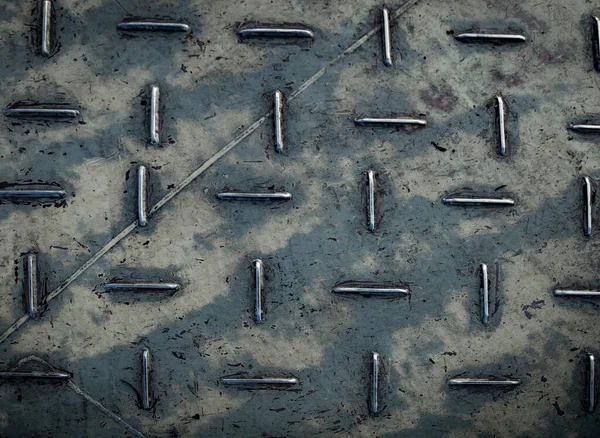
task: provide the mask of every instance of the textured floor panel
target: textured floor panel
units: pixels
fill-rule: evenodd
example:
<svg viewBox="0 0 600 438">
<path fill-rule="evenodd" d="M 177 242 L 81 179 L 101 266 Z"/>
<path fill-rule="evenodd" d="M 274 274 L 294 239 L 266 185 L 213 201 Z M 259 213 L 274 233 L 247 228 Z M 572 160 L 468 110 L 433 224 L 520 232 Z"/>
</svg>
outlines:
<svg viewBox="0 0 600 438">
<path fill-rule="evenodd" d="M 218 151 L 229 151 L 150 217 L 149 227 L 134 229 L 55 298 L 39 321 L 28 321 L 0 345 L 0 369 L 8 369 L 24 356 L 35 355 L 73 374 L 73 383 L 145 436 L 474 436 L 593 436 L 599 425 L 598 415 L 586 413 L 585 351 L 600 353 L 596 301 L 552 297 L 554 285 L 598 287 L 597 234 L 582 236 L 579 175 L 599 178 L 596 139 L 567 131 L 568 123 L 598 114 L 598 78 L 591 58 L 591 4 L 580 2 L 413 1 L 386 5 L 404 12 L 392 22 L 393 67 L 383 67 L 379 32 L 361 41 L 379 22 L 380 3 L 372 1 L 203 1 L 65 0 L 55 2 L 60 51 L 48 59 L 37 56 L 31 30 L 36 24 L 33 2 L 0 5 L 0 99 L 7 104 L 23 99 L 73 103 L 83 114 L 75 123 L 21 122 L 2 117 L 0 143 L 2 181 L 56 181 L 69 192 L 64 207 L 0 204 L 0 282 L 0 330 L 6 330 L 23 314 L 21 254 L 35 249 L 50 292 L 136 219 L 135 164 L 146 163 L 150 172 L 150 205 L 154 205 Z M 0 384 L 0 431 L 3 436 L 128 436 L 128 432 L 66 386 L 5 383 Z M 315 29 L 314 43 L 281 45 L 240 43 L 234 31 L 246 21 L 300 23 Z M 185 20 L 194 29 L 190 35 L 124 37 L 114 28 L 128 13 L 137 16 L 165 16 Z M 342 280 L 407 282 L 411 298 L 370 299 L 333 296 L 330 288 Z M 220 385 L 219 377 L 236 373 L 296 375 L 302 384 L 299 391 L 240 391 Z M 171 297 L 102 293 L 101 283 L 116 277 L 180 282 L 182 289 Z M 517 201 L 515 208 L 469 209 L 442 205 L 443 195 L 467 188 L 486 194 L 509 192 Z M 527 43 L 509 46 L 460 44 L 451 33 L 477 28 L 524 32 Z M 448 388 L 447 379 L 460 374 L 519 377 L 523 384 L 512 390 Z M 290 191 L 290 202 L 267 204 L 217 201 L 214 196 L 223 188 Z M 418 115 L 428 121 L 427 127 L 411 130 L 354 126 L 356 116 L 383 117 L 396 114 Z M 147 96 L 152 83 L 161 86 L 162 147 L 148 145 Z M 493 97 L 500 92 L 508 105 L 508 159 L 496 157 Z M 277 89 L 294 98 L 285 105 L 285 153 L 274 152 L 271 94 Z M 155 406 L 149 413 L 139 408 L 141 349 L 152 351 Z M 369 416 L 370 354 L 375 350 L 385 359 L 380 415 Z M 258 257 L 265 262 L 265 322 L 255 325 L 251 262 Z M 480 322 L 479 264 L 489 265 L 493 301 L 491 322 L 485 329 Z M 377 171 L 377 232 L 367 232 L 365 174 L 369 168 Z M 351 54 L 336 58 L 359 40 Z"/>
</svg>

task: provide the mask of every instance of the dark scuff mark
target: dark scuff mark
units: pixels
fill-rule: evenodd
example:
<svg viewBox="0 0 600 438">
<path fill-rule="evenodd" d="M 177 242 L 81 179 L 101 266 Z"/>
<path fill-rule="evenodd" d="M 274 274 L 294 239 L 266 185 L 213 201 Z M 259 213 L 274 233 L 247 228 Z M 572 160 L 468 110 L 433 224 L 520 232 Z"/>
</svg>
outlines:
<svg viewBox="0 0 600 438">
<path fill-rule="evenodd" d="M 446 152 L 447 150 L 448 149 L 440 146 L 436 143 L 432 141 L 431 144 L 438 150 L 442 152 Z"/>
<path fill-rule="evenodd" d="M 556 411 L 559 416 L 562 416 L 566 413 L 560 407 L 557 400 L 553 404 L 554 408 L 555 406 Z"/>
</svg>

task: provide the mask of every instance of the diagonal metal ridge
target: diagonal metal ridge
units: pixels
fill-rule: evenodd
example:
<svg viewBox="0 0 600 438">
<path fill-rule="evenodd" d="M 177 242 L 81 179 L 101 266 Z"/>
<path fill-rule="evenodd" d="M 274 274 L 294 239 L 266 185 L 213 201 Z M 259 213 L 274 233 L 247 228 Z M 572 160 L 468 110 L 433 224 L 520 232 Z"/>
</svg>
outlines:
<svg viewBox="0 0 600 438">
<path fill-rule="evenodd" d="M 214 164 L 246 138 L 253 133 L 268 119 L 273 111 L 269 111 L 258 119 L 221 149 L 207 160 L 198 168 L 178 184 L 154 205 L 149 212 L 149 217 L 157 212 Z M 46 299 L 48 303 L 59 295 L 90 267 L 136 229 L 138 225 L 137 219 L 114 237 L 48 295 Z M 325 74 L 327 70 L 339 61 L 354 52 L 382 29 L 381 23 L 370 30 L 338 55 L 331 60 L 290 94 L 287 100 L 291 101 L 295 99 Z M 30 319 L 29 314 L 25 314 L 14 322 L 0 337 L 0 345 Z M 421 0 L 408 0 L 391 14 L 392 19 L 398 18 Z"/>
</svg>

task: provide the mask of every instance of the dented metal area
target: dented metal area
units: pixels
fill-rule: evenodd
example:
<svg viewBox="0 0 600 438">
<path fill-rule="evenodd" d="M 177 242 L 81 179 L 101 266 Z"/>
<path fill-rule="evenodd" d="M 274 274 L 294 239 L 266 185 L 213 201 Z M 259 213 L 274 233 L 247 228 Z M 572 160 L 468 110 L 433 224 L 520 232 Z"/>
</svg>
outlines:
<svg viewBox="0 0 600 438">
<path fill-rule="evenodd" d="M 599 6 L 584 1 L 402 0 L 387 2 L 308 1 L 26 0 L 0 3 L 0 131 L 0 282 L 0 436 L 107 437 L 268 437 L 349 436 L 355 437 L 594 436 L 599 429 L 596 359 L 600 351 L 597 183 L 600 179 Z"/>
</svg>

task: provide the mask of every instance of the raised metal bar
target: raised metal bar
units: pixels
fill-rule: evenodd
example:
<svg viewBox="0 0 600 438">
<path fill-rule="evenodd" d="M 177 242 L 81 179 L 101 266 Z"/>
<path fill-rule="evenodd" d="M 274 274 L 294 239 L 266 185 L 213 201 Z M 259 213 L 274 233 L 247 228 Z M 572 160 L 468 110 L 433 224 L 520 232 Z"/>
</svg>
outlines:
<svg viewBox="0 0 600 438">
<path fill-rule="evenodd" d="M 247 27 L 238 31 L 238 36 L 242 38 L 314 38 L 314 33 L 310 29 L 298 27 L 294 28 L 290 27 L 279 27 L 276 25 L 262 25 L 255 27 Z"/>
<path fill-rule="evenodd" d="M 371 413 L 375 414 L 379 411 L 378 398 L 379 373 L 380 363 L 380 355 L 376 352 L 372 352 L 372 364 L 371 387 Z"/>
<path fill-rule="evenodd" d="M 584 176 L 582 179 L 582 191 L 583 223 L 583 229 L 585 236 L 591 236 L 592 232 L 592 182 L 590 177 Z"/>
<path fill-rule="evenodd" d="M 399 118 L 358 118 L 354 120 L 354 123 L 359 126 L 364 125 L 412 125 L 425 126 L 427 125 L 427 121 L 423 119 L 419 119 L 410 117 L 401 117 Z"/>
<path fill-rule="evenodd" d="M 385 6 L 382 10 L 382 14 L 383 32 L 382 34 L 383 38 L 383 61 L 385 66 L 392 66 L 391 45 L 390 27 L 389 10 Z"/>
<path fill-rule="evenodd" d="M 582 133 L 600 133 L 600 125 L 594 124 L 570 124 L 569 127 L 570 130 Z"/>
<path fill-rule="evenodd" d="M 449 386 L 469 386 L 473 385 L 478 386 L 515 386 L 520 384 L 522 382 L 518 379 L 497 379 L 475 378 L 453 378 L 448 381 Z"/>
<path fill-rule="evenodd" d="M 170 32 L 191 32 L 191 27 L 185 23 L 175 22 L 146 21 L 125 21 L 117 24 L 117 30 L 122 31 L 147 31 Z"/>
<path fill-rule="evenodd" d="M 50 56 L 51 52 L 52 10 L 52 4 L 51 0 L 42 0 L 42 11 L 41 18 L 42 22 L 41 29 L 41 55 L 45 57 Z"/>
<path fill-rule="evenodd" d="M 106 292 L 119 291 L 158 291 L 173 292 L 179 290 L 180 285 L 176 283 L 146 282 L 117 282 L 113 283 L 108 283 L 104 284 L 104 288 Z"/>
<path fill-rule="evenodd" d="M 587 384 L 588 388 L 588 410 L 590 413 L 594 411 L 595 405 L 595 359 L 594 354 L 588 353 L 588 380 Z"/>
<path fill-rule="evenodd" d="M 141 355 L 142 377 L 142 405 L 143 409 L 148 410 L 152 407 L 150 374 L 151 372 L 151 357 L 150 353 L 148 349 L 144 349 Z"/>
<path fill-rule="evenodd" d="M 277 90 L 274 95 L 274 119 L 275 141 L 275 148 L 276 152 L 281 153 L 283 150 L 284 145 L 283 144 L 283 95 L 281 91 Z"/>
<path fill-rule="evenodd" d="M 38 379 L 61 380 L 67 380 L 71 378 L 71 374 L 65 372 L 53 371 L 49 372 L 43 371 L 0 371 L 0 379 Z"/>
<path fill-rule="evenodd" d="M 487 264 L 481 264 L 481 278 L 482 298 L 481 296 L 482 304 L 482 324 L 487 325 L 489 321 L 489 286 Z"/>
<path fill-rule="evenodd" d="M 160 91 L 158 86 L 151 86 L 150 109 L 150 144 L 156 145 L 160 145 L 160 116 L 159 112 L 160 108 L 159 101 L 160 95 Z"/>
<path fill-rule="evenodd" d="M 138 167 L 138 200 L 137 204 L 138 210 L 138 224 L 143 227 L 147 226 L 148 222 L 147 213 L 148 209 L 147 204 L 147 196 L 148 192 L 147 188 L 148 172 L 147 168 L 143 164 Z"/>
<path fill-rule="evenodd" d="M 288 192 L 273 192 L 269 193 L 257 192 L 221 192 L 216 195 L 216 197 L 221 200 L 232 200 L 255 201 L 286 201 L 292 199 L 292 194 Z"/>
<path fill-rule="evenodd" d="M 526 41 L 527 39 L 524 35 L 518 34 L 489 33 L 461 33 L 455 35 L 455 39 L 467 43 L 471 42 L 492 43 L 521 43 Z"/>
<path fill-rule="evenodd" d="M 511 198 L 497 198 L 477 197 L 457 196 L 453 196 L 455 197 L 444 198 L 443 203 L 447 205 L 470 206 L 511 206 L 515 205 L 515 200 Z"/>
<path fill-rule="evenodd" d="M 498 94 L 495 98 L 497 103 L 496 107 L 497 111 L 498 129 L 498 154 L 501 156 L 506 156 L 507 154 L 506 132 L 505 119 L 505 106 L 504 99 Z"/>
<path fill-rule="evenodd" d="M 557 296 L 583 297 L 600 297 L 600 290 L 583 290 L 561 289 L 554 289 L 554 295 Z"/>
<path fill-rule="evenodd" d="M 221 383 L 227 385 L 282 385 L 286 386 L 297 385 L 299 382 L 297 378 L 269 377 L 263 378 L 221 378 Z"/>
<path fill-rule="evenodd" d="M 375 230 L 375 173 L 372 169 L 367 172 L 368 178 L 368 227 L 369 231 L 374 232 Z"/>
<path fill-rule="evenodd" d="M 596 16 L 593 16 L 592 34 L 593 44 L 593 50 L 594 66 L 597 71 L 600 71 L 600 18 Z"/>
<path fill-rule="evenodd" d="M 0 189 L 0 199 L 62 199 L 66 197 L 66 193 L 64 190 L 24 189 Z"/>
<path fill-rule="evenodd" d="M 43 108 L 21 107 L 11 107 L 4 110 L 5 117 L 16 117 L 26 119 L 70 119 L 78 117 L 80 113 L 78 110 L 62 108 Z"/>
<path fill-rule="evenodd" d="M 384 285 L 372 284 L 373 285 L 357 286 L 349 286 L 339 285 L 332 288 L 332 293 L 337 294 L 362 295 L 372 295 L 393 296 L 397 295 L 404 296 L 408 295 L 411 291 L 406 287 L 393 287 Z"/>
<path fill-rule="evenodd" d="M 262 322 L 263 314 L 263 309 L 262 305 L 263 299 L 264 275 L 264 269 L 262 260 L 257 259 L 253 261 L 255 288 L 255 322 L 258 323 Z"/>
<path fill-rule="evenodd" d="M 36 319 L 40 317 L 39 300 L 39 290 L 37 260 L 37 255 L 30 253 L 25 256 L 25 273 L 26 275 L 25 288 L 27 304 L 27 310 L 30 317 Z"/>
</svg>

